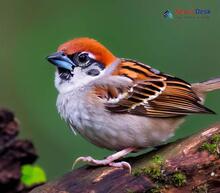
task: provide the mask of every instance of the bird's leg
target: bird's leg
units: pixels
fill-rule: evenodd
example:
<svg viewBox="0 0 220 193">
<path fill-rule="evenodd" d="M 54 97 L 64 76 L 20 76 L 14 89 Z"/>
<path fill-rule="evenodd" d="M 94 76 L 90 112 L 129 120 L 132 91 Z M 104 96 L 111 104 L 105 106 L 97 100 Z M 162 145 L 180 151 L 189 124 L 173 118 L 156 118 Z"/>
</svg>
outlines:
<svg viewBox="0 0 220 193">
<path fill-rule="evenodd" d="M 131 168 L 130 164 L 124 161 L 118 162 L 113 162 L 116 160 L 130 153 L 136 149 L 137 148 L 129 147 L 131 148 L 127 148 L 113 154 L 107 157 L 106 159 L 100 160 L 93 159 L 91 156 L 84 157 L 80 157 L 76 159 L 73 165 L 73 168 L 77 162 L 81 161 L 86 162 L 90 165 L 96 166 L 107 165 L 114 167 L 120 167 L 129 169 L 129 172 L 131 172 Z"/>
</svg>

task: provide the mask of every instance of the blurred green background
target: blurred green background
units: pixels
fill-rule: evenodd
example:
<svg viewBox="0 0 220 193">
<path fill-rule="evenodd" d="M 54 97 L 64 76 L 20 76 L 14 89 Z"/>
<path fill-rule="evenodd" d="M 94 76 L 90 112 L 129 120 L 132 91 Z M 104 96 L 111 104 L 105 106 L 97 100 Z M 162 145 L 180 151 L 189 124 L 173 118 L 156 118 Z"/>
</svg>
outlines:
<svg viewBox="0 0 220 193">
<path fill-rule="evenodd" d="M 137 1 L 127 0 L 119 0 L 103 1 L 97 0 L 65 1 L 55 0 L 51 1 L 37 0 L 25 0 L 5 1 L 1 0 L 0 13 L 0 106 L 8 107 L 14 111 L 21 122 L 21 136 L 33 140 L 40 157 L 38 162 L 46 171 L 49 178 L 54 178 L 70 170 L 74 159 L 82 155 L 90 155 L 98 158 L 102 158 L 111 152 L 101 149 L 92 145 L 78 135 L 75 137 L 58 115 L 55 105 L 57 93 L 54 87 L 54 67 L 45 60 L 46 56 L 55 51 L 58 45 L 75 37 L 86 36 L 95 38 L 111 49 L 113 53 L 120 57 L 136 59 L 146 63 L 164 72 L 172 74 L 191 82 L 201 81 L 213 77 L 220 76 L 220 1 L 216 0 L 210 1 L 187 1 L 141 0 Z M 177 131 L 177 138 L 189 135 L 211 124 L 220 120 L 220 115 L 212 116 L 197 115 L 189 117 L 187 122 Z M 211 15 L 205 18 L 179 18 L 174 15 L 174 19 L 167 19 L 163 18 L 163 12 L 168 9 L 174 12 L 175 9 L 194 9 L 196 8 L 210 9 Z M 209 94 L 206 105 L 220 114 L 220 91 Z"/>
</svg>

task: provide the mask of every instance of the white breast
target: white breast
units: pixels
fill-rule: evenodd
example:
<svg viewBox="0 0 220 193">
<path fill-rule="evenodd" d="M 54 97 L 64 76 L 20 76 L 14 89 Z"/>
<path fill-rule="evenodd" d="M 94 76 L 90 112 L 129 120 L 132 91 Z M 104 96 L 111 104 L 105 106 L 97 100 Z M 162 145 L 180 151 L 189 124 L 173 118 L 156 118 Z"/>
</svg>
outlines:
<svg viewBox="0 0 220 193">
<path fill-rule="evenodd" d="M 94 144 L 98 146 L 113 150 L 119 150 L 128 147 L 133 147 L 142 148 L 157 145 L 166 140 L 172 135 L 175 129 L 182 121 L 182 119 L 167 119 L 151 118 L 127 114 L 113 114 L 105 111 L 103 105 L 97 105 L 91 104 L 84 98 L 86 97 L 84 92 L 75 91 L 70 93 L 60 94 L 57 99 L 57 107 L 60 114 L 69 124 L 73 127 L 84 137 Z"/>
</svg>

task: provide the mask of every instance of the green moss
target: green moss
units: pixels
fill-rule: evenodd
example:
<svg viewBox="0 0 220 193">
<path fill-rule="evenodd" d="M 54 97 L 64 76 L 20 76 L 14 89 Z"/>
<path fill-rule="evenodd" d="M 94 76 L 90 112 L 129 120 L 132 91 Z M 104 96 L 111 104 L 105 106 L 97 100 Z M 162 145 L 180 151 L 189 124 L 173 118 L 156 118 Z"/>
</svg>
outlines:
<svg viewBox="0 0 220 193">
<path fill-rule="evenodd" d="M 212 139 L 212 143 L 216 143 L 214 144 L 220 143 L 220 134 L 216 134 L 212 137 L 211 141 Z"/>
<path fill-rule="evenodd" d="M 159 155 L 156 155 L 152 157 L 152 163 L 156 164 L 161 165 L 164 163 L 164 159 Z"/>
<path fill-rule="evenodd" d="M 204 143 L 203 143 L 200 149 L 203 150 L 205 150 L 212 154 L 218 153 L 217 152 L 217 144 L 213 143 L 210 143 L 206 142 Z"/>
<path fill-rule="evenodd" d="M 162 168 L 157 166 L 158 167 L 151 167 L 135 170 L 133 175 L 137 176 L 142 175 L 146 175 L 148 176 L 153 180 L 156 185 L 156 187 L 152 188 L 150 192 L 154 193 L 158 193 L 162 191 L 160 190 L 165 187 L 167 186 L 165 185 L 172 185 L 176 187 L 179 187 L 185 185 L 187 181 L 187 178 L 185 174 L 179 171 L 172 174 L 170 174 L 166 175 L 165 171 L 162 170 Z"/>
<path fill-rule="evenodd" d="M 187 181 L 185 174 L 179 171 L 172 174 L 170 174 L 166 175 L 166 171 L 163 170 L 163 165 L 164 161 L 161 156 L 156 155 L 156 156 L 153 157 L 150 163 L 152 164 L 147 167 L 136 169 L 134 169 L 132 173 L 135 176 L 146 175 L 152 179 L 157 186 L 153 188 L 152 188 L 150 192 L 154 193 L 158 193 L 162 191 L 160 190 L 167 185 L 167 184 L 176 186 L 177 187 L 185 185 Z"/>
<path fill-rule="evenodd" d="M 211 139 L 210 138 L 209 142 L 207 142 L 203 143 L 201 147 L 200 146 L 200 150 L 205 150 L 209 152 L 211 154 L 219 154 L 219 152 L 218 148 L 220 144 L 220 134 L 217 134 L 213 135 Z"/>
<path fill-rule="evenodd" d="M 147 175 L 147 170 L 149 169 L 145 168 L 139 168 L 137 169 L 133 169 L 132 174 L 132 175 L 137 176 L 143 175 Z"/>
<path fill-rule="evenodd" d="M 142 168 L 134 169 L 132 173 L 134 176 L 147 175 L 148 175 L 154 179 L 155 179 L 161 176 L 161 169 L 163 162 L 164 164 L 164 159 L 160 156 L 159 155 L 155 155 L 155 157 L 154 155 L 150 161 L 150 165 L 147 167 Z"/>
<path fill-rule="evenodd" d="M 133 173 L 134 176 L 147 175 L 152 178 L 152 179 L 157 180 L 161 177 L 162 177 L 161 168 L 156 166 L 155 167 L 143 168 L 134 170 Z"/>
<path fill-rule="evenodd" d="M 180 172 L 177 172 L 173 174 L 171 178 L 172 184 L 175 186 L 180 187 L 178 186 L 183 186 L 186 182 L 186 178 L 185 174 L 184 174 Z"/>
<path fill-rule="evenodd" d="M 150 190 L 149 192 L 152 193 L 161 193 L 161 187 L 159 185 L 151 189 Z"/>
<path fill-rule="evenodd" d="M 147 171 L 147 173 L 152 179 L 157 180 L 161 178 L 162 177 L 161 168 L 157 167 L 151 167 L 153 168 L 149 168 Z"/>
</svg>

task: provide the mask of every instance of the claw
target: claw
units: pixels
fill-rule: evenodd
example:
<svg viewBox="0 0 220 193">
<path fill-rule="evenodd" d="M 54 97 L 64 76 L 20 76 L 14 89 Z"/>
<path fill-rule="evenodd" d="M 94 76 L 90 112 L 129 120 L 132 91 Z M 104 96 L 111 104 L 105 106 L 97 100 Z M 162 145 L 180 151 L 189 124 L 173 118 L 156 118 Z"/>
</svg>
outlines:
<svg viewBox="0 0 220 193">
<path fill-rule="evenodd" d="M 73 170 L 74 169 L 76 164 L 80 161 L 78 157 L 73 163 L 72 166 L 71 170 L 72 169 Z"/>
<path fill-rule="evenodd" d="M 75 166 L 77 163 L 83 161 L 81 162 L 86 162 L 90 165 L 92 165 L 92 160 L 95 160 L 90 156 L 86 156 L 88 157 L 78 157 L 74 162 L 72 166 L 72 171 L 75 167 Z M 94 165 L 96 165 L 95 163 Z"/>
<path fill-rule="evenodd" d="M 104 166 L 108 165 L 114 167 L 120 168 L 124 168 L 129 170 L 129 173 L 131 173 L 131 167 L 129 163 L 124 161 L 120 162 L 113 162 L 116 160 L 122 157 L 135 150 L 135 148 L 134 148 L 130 147 L 132 148 L 127 148 L 113 154 L 107 157 L 106 159 L 100 160 L 93 159 L 91 156 L 84 157 L 80 157 L 75 160 L 72 166 L 72 170 L 78 162 L 82 161 L 85 162 L 90 165 L 95 166 Z"/>
<path fill-rule="evenodd" d="M 80 157 L 75 160 L 73 164 L 72 168 L 73 170 L 75 166 L 78 162 L 82 161 L 85 162 L 90 165 L 95 166 L 104 166 L 108 165 L 112 167 L 122 168 L 130 170 L 129 171 L 130 174 L 131 172 L 131 167 L 129 163 L 124 161 L 120 162 L 112 162 L 112 161 L 108 159 L 102 160 L 96 160 L 89 156 L 85 157 Z"/>
<path fill-rule="evenodd" d="M 113 162 L 109 163 L 109 166 L 121 168 L 128 169 L 129 170 L 129 174 L 131 174 L 131 165 L 127 162 L 123 161 L 121 162 Z"/>
</svg>

